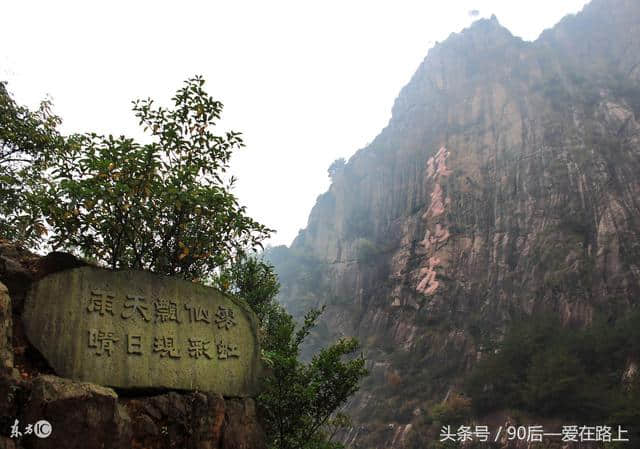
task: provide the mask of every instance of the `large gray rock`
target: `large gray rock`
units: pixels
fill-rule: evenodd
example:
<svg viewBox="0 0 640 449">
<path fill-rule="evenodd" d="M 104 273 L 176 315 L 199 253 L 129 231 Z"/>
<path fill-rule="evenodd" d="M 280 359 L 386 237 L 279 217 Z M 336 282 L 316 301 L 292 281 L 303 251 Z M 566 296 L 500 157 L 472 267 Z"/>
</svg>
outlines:
<svg viewBox="0 0 640 449">
<path fill-rule="evenodd" d="M 33 284 L 25 301 L 23 317 L 25 331 L 30 341 L 44 356 L 59 376 L 121 388 L 164 388 L 209 391 L 228 396 L 252 396 L 256 391 L 260 366 L 256 318 L 246 304 L 208 287 L 185 281 L 138 271 L 115 272 L 93 267 L 84 267 L 52 274 Z"/>
</svg>

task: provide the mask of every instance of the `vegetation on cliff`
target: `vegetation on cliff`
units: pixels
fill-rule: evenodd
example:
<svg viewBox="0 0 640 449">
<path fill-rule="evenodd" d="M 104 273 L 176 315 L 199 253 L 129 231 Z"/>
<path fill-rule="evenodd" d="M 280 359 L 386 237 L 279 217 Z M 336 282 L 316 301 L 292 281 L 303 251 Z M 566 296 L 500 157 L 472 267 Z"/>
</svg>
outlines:
<svg viewBox="0 0 640 449">
<path fill-rule="evenodd" d="M 640 313 L 636 311 L 613 322 L 600 320 L 585 328 L 572 329 L 564 326 L 552 316 L 537 316 L 511 326 L 501 341 L 485 349 L 486 355 L 476 366 L 467 380 L 465 389 L 472 401 L 474 412 L 480 416 L 499 409 L 517 409 L 544 416 L 567 418 L 584 422 L 610 422 L 633 428 L 640 420 L 640 411 L 637 406 L 640 396 L 640 378 L 624 375 L 629 368 L 630 356 L 635 357 L 640 353 Z"/>
<path fill-rule="evenodd" d="M 593 0 L 578 14 L 564 19 L 533 42 L 525 42 L 500 25 L 497 19 L 481 20 L 433 47 L 396 100 L 388 126 L 366 147 L 332 170 L 332 183 L 313 208 L 307 225 L 288 249 L 272 259 L 282 277 L 282 300 L 295 312 L 298 298 L 313 306 L 326 305 L 323 340 L 327 341 L 342 333 L 359 336 L 372 371 L 349 407 L 356 425 L 344 439 L 354 446 L 375 448 L 426 447 L 439 436 L 432 431 L 445 420 L 490 410 L 489 416 L 506 420 L 514 407 L 534 421 L 572 415 L 617 424 L 638 415 L 638 405 L 621 380 L 624 369 L 631 377 L 639 360 L 628 339 L 610 340 L 598 332 L 623 326 L 623 317 L 638 309 L 640 289 L 640 181 L 640 120 L 637 103 L 640 72 L 637 54 L 630 51 L 639 37 L 640 3 L 627 0 Z M 490 355 L 515 322 L 522 327 L 552 313 L 549 347 L 535 343 L 538 333 L 524 334 L 511 352 Z M 602 360 L 591 360 L 587 348 L 607 341 L 613 345 Z M 464 407 L 465 380 L 481 360 L 473 385 L 470 406 Z M 315 265 L 293 270 L 302 253 Z M 322 283 L 322 289 L 308 289 L 309 278 Z"/>
</svg>

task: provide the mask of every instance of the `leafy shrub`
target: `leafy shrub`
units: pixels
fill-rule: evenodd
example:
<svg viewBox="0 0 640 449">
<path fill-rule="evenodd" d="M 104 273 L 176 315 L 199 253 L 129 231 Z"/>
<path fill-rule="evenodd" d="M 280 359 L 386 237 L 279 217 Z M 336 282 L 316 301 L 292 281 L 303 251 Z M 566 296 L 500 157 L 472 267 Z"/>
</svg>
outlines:
<svg viewBox="0 0 640 449">
<path fill-rule="evenodd" d="M 53 162 L 53 179 L 49 184 L 44 211 L 54 230 L 53 246 L 59 248 L 74 249 L 114 268 L 146 269 L 159 273 L 193 279 L 201 278 L 232 259 L 235 253 L 247 247 L 256 247 L 271 231 L 248 217 L 231 191 L 235 178 L 223 179 L 229 164 L 232 151 L 243 146 L 240 134 L 232 131 L 220 136 L 213 133 L 213 128 L 222 111 L 222 104 L 212 99 L 203 89 L 204 81 L 200 76 L 186 81 L 173 98 L 174 108 L 155 107 L 151 99 L 134 102 L 133 110 L 141 125 L 151 134 L 152 142 L 144 145 L 126 137 L 100 136 L 94 134 L 75 136 Z"/>
<path fill-rule="evenodd" d="M 626 417 L 639 413 L 637 402 L 633 403 L 620 383 L 629 355 L 640 355 L 640 312 L 635 312 L 617 320 L 614 324 L 604 321 L 597 321 L 587 328 L 575 329 L 563 327 L 557 319 L 544 315 L 535 316 L 508 329 L 502 341 L 496 344 L 496 351 L 487 355 L 477 365 L 466 381 L 465 391 L 472 399 L 474 411 L 480 415 L 500 408 L 522 409 L 539 415 L 567 417 L 605 421 L 616 414 L 618 410 L 626 410 Z"/>
<path fill-rule="evenodd" d="M 462 423 L 471 416 L 471 399 L 468 398 L 455 393 L 452 393 L 448 399 L 444 402 L 433 406 L 430 411 L 430 415 L 434 422 L 438 422 L 443 425 L 453 425 Z"/>
<path fill-rule="evenodd" d="M 62 145 L 63 140 L 57 130 L 61 120 L 51 112 L 51 102 L 44 100 L 36 112 L 15 103 L 6 88 L 5 83 L 0 82 L 0 238 L 18 241 L 28 246 L 36 246 L 41 242 L 47 230 L 41 215 L 39 194 L 44 178 L 44 173 L 57 148 Z"/>
<path fill-rule="evenodd" d="M 323 309 L 313 309 L 307 313 L 301 326 L 297 326 L 293 318 L 275 300 L 279 287 L 273 268 L 267 262 L 250 257 L 240 257 L 216 275 L 214 282 L 226 292 L 247 300 L 260 320 L 263 359 L 268 368 L 263 380 L 263 389 L 257 400 L 268 432 L 267 438 L 269 447 L 275 449 L 337 449 L 344 446 L 331 441 L 336 431 L 349 425 L 349 419 L 338 411 L 358 389 L 360 380 L 366 375 L 365 361 L 362 355 L 357 355 L 359 344 L 355 339 L 343 338 L 329 346 L 320 348 L 308 363 L 300 360 L 301 346 L 317 323 Z"/>
</svg>

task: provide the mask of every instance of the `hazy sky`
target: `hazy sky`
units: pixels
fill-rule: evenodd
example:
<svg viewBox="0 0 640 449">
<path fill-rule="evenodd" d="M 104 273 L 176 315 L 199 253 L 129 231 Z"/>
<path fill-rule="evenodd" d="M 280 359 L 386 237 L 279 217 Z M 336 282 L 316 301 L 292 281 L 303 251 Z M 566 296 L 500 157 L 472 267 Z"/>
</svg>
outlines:
<svg viewBox="0 0 640 449">
<path fill-rule="evenodd" d="M 9 89 L 19 102 L 33 107 L 46 95 L 52 96 L 55 112 L 62 117 L 64 133 L 90 131 L 141 136 L 130 108 L 130 100 L 149 96 L 166 105 L 185 79 L 197 73 L 205 76 L 208 92 L 225 105 L 221 127 L 243 132 L 247 146 L 234 156 L 231 172 L 239 179 L 235 192 L 252 217 L 277 231 L 270 244 L 289 244 L 305 223 L 317 196 L 328 189 L 327 167 L 338 157 L 347 158 L 372 140 L 389 120 L 393 101 L 436 41 L 442 41 L 452 32 L 457 32 L 479 18 L 496 14 L 500 23 L 525 40 L 532 40 L 567 14 L 580 11 L 586 0 L 393 1 L 184 1 L 51 1 L 5 0 L 2 6 L 2 25 L 0 29 L 0 80 L 9 80 Z"/>
</svg>

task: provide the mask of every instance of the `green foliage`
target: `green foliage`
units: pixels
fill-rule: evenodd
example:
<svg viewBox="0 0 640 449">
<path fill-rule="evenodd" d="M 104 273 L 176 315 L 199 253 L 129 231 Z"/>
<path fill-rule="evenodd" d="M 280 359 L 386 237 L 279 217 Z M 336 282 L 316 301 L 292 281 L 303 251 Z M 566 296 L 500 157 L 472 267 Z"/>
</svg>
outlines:
<svg viewBox="0 0 640 449">
<path fill-rule="evenodd" d="M 37 111 L 31 111 L 25 107 L 17 105 L 8 92 L 5 83 L 0 82 L 0 238 L 17 241 L 29 246 L 34 246 L 41 242 L 46 230 L 40 211 L 38 193 L 43 181 L 43 172 L 47 168 L 55 149 L 63 142 L 56 128 L 62 121 L 51 112 L 51 103 L 47 100 L 43 101 Z"/>
<path fill-rule="evenodd" d="M 379 254 L 380 250 L 374 243 L 369 240 L 365 238 L 359 238 L 354 241 L 354 246 L 356 250 L 356 257 L 358 262 L 362 264 L 372 263 L 373 257 Z"/>
<path fill-rule="evenodd" d="M 263 391 L 257 399 L 266 421 L 269 447 L 281 449 L 329 449 L 343 447 L 331 441 L 332 436 L 340 429 L 348 426 L 348 419 L 337 410 L 357 391 L 360 379 L 366 374 L 363 356 L 357 356 L 358 342 L 353 339 L 342 339 L 330 346 L 322 349 L 307 363 L 300 361 L 300 348 L 317 322 L 323 310 L 313 309 L 307 313 L 301 326 L 297 327 L 293 317 L 274 301 L 280 287 L 271 265 L 255 258 L 241 257 L 218 274 L 213 282 L 228 293 L 235 294 L 247 300 L 260 319 L 263 356 L 269 372 L 264 381 Z"/>
<path fill-rule="evenodd" d="M 272 266 L 263 260 L 241 254 L 214 278 L 215 286 L 223 292 L 237 296 L 249 304 L 261 323 L 268 319 L 273 308 L 277 306 L 275 298 L 281 288 Z"/>
<path fill-rule="evenodd" d="M 601 420 L 615 423 L 631 421 L 640 411 L 638 404 L 620 382 L 629 356 L 640 354 L 640 313 L 636 312 L 619 319 L 615 324 L 599 320 L 586 329 L 571 329 L 563 326 L 556 319 L 546 316 L 534 317 L 524 323 L 519 323 L 507 331 L 502 341 L 496 344 L 496 352 L 487 355 L 476 367 L 466 383 L 465 390 L 472 399 L 476 413 L 486 413 L 500 408 L 521 409 L 539 415 L 578 418 L 587 421 Z"/>
<path fill-rule="evenodd" d="M 151 99 L 134 102 L 133 110 L 140 123 L 151 135 L 150 143 L 142 144 L 129 138 L 87 134 L 63 138 L 55 131 L 60 119 L 50 114 L 47 102 L 35 113 L 16 105 L 0 83 L 0 238 L 20 238 L 30 244 L 39 243 L 46 227 L 41 218 L 45 217 L 54 232 L 49 242 L 56 248 L 72 250 L 114 269 L 135 268 L 197 280 L 208 279 L 225 292 L 245 299 L 259 317 L 263 357 L 269 368 L 263 391 L 258 400 L 265 414 L 271 448 L 333 449 L 342 446 L 330 441 L 338 430 L 349 426 L 349 419 L 338 410 L 358 388 L 359 381 L 367 373 L 355 339 L 343 339 L 321 350 L 308 363 L 300 362 L 300 348 L 321 314 L 321 309 L 308 312 L 301 327 L 297 328 L 295 321 L 275 300 L 280 287 L 272 266 L 246 253 L 257 248 L 271 231 L 248 217 L 231 192 L 235 178 L 225 179 L 232 152 L 244 145 L 239 133 L 227 132 L 223 137 L 212 132 L 223 106 L 205 93 L 203 78 L 197 77 L 186 81 L 173 98 L 173 108 L 155 107 Z"/>
<path fill-rule="evenodd" d="M 277 344 L 269 354 L 272 374 L 266 378 L 264 391 L 258 399 L 264 409 L 268 427 L 272 430 L 270 447 L 282 449 L 296 448 L 337 447 L 327 441 L 327 425 L 333 413 L 341 407 L 351 395 L 357 391 L 359 381 L 366 373 L 363 357 L 348 358 L 358 351 L 358 342 L 352 339 L 342 339 L 317 353 L 308 364 L 299 361 L 300 346 L 315 324 L 320 314 L 320 310 L 313 310 L 308 313 L 302 326 L 296 331 L 292 318 L 282 320 L 277 331 Z"/>
<path fill-rule="evenodd" d="M 442 425 L 454 425 L 463 424 L 471 415 L 471 400 L 463 396 L 453 393 L 447 401 L 433 406 L 430 411 L 430 417 L 434 422 L 438 423 L 438 427 Z"/>
<path fill-rule="evenodd" d="M 55 248 L 78 249 L 84 256 L 91 256 L 115 269 L 124 268 L 147 269 L 158 273 L 181 276 L 187 279 L 199 279 L 233 259 L 235 253 L 247 247 L 257 247 L 271 231 L 248 217 L 231 192 L 235 179 L 223 180 L 233 151 L 243 146 L 240 134 L 232 131 L 220 136 L 213 133 L 213 128 L 222 111 L 222 104 L 212 99 L 203 89 L 204 81 L 200 76 L 186 81 L 173 98 L 173 109 L 155 107 L 151 99 L 134 102 L 133 110 L 140 123 L 151 135 L 151 143 L 141 144 L 123 136 L 117 138 L 92 134 L 75 136 L 53 162 L 53 178 L 50 183 L 44 210 L 55 232 L 52 242 Z"/>
<path fill-rule="evenodd" d="M 584 385 L 584 373 L 582 365 L 576 356 L 569 353 L 568 348 L 561 346 L 555 346 L 533 355 L 527 374 L 525 389 L 522 393 L 524 401 L 528 408 L 547 416 L 564 411 L 568 411 L 568 405 L 564 402 L 579 398 L 581 389 Z"/>
</svg>

